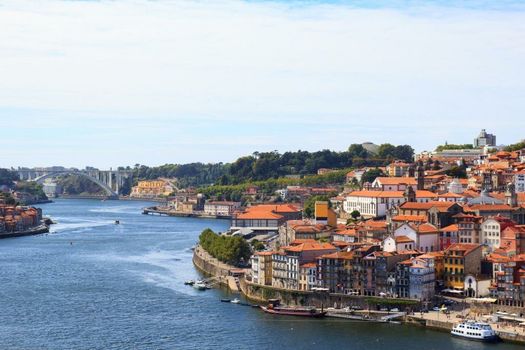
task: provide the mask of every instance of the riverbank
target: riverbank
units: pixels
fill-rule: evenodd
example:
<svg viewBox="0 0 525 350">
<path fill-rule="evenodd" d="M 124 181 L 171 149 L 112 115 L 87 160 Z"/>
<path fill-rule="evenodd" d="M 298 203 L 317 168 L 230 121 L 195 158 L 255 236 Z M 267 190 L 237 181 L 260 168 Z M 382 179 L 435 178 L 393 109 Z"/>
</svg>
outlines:
<svg viewBox="0 0 525 350">
<path fill-rule="evenodd" d="M 11 232 L 0 233 L 0 239 L 27 236 L 41 234 L 50 232 L 49 231 L 49 227 L 44 224 L 39 225 L 39 226 L 32 228 L 28 230 L 21 231 Z"/>
<path fill-rule="evenodd" d="M 201 211 L 185 212 L 178 211 L 171 209 L 167 207 L 162 207 L 155 206 L 143 208 L 143 214 L 148 215 L 162 215 L 176 217 L 188 217 L 210 219 L 231 219 L 231 216 L 223 216 L 209 215 Z"/>
<path fill-rule="evenodd" d="M 456 312 L 451 312 L 447 315 L 440 312 L 418 313 L 420 312 L 397 313 L 377 311 L 382 305 L 387 304 L 391 307 L 396 307 L 400 310 L 417 305 L 417 301 L 406 299 L 394 299 L 374 298 L 362 296 L 352 296 L 332 293 L 289 290 L 255 284 L 247 280 L 244 276 L 240 276 L 238 286 L 239 292 L 248 299 L 260 303 L 264 303 L 273 298 L 281 300 L 284 304 L 294 306 L 312 306 L 328 309 L 327 317 L 333 317 L 354 320 L 381 322 L 387 322 L 393 319 L 412 325 L 450 333 L 454 324 L 462 320 L 461 316 L 466 316 L 475 320 L 476 315 L 470 315 L 468 308 L 462 315 Z M 232 274 L 239 274 L 239 268 L 220 262 L 197 245 L 193 253 L 193 262 L 197 269 L 209 276 L 215 277 L 218 283 L 232 290 L 231 284 Z M 525 330 L 503 324 L 493 322 L 492 326 L 503 341 L 525 345 Z M 362 309 L 359 311 L 351 311 L 345 308 Z"/>
</svg>

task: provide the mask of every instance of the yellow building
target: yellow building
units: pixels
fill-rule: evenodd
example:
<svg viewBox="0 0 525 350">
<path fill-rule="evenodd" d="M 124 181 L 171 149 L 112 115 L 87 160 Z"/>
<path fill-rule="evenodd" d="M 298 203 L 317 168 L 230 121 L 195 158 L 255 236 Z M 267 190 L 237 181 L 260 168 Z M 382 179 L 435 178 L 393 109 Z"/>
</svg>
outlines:
<svg viewBox="0 0 525 350">
<path fill-rule="evenodd" d="M 466 275 L 479 275 L 481 271 L 482 250 L 482 246 L 478 244 L 456 243 L 447 248 L 444 253 L 444 277 L 445 287 L 449 289 L 459 290 L 464 291 L 464 281 Z"/>
<path fill-rule="evenodd" d="M 325 224 L 332 227 L 337 227 L 337 215 L 333 209 L 329 207 L 329 203 L 326 201 L 315 201 L 315 217 L 316 223 L 320 223 Z"/>
<path fill-rule="evenodd" d="M 130 196 L 142 198 L 146 197 L 148 198 L 162 196 L 167 196 L 171 194 L 174 189 L 172 185 L 166 180 L 145 180 L 138 182 L 137 186 L 132 187 L 132 190 Z"/>
</svg>

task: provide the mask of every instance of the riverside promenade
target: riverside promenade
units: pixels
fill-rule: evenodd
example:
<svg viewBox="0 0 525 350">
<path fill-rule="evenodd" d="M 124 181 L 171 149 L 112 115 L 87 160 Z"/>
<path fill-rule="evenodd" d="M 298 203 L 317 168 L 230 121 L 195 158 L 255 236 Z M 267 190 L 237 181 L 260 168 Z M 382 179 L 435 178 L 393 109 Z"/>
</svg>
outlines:
<svg viewBox="0 0 525 350">
<path fill-rule="evenodd" d="M 430 311 L 426 313 L 417 313 L 407 316 L 406 322 L 448 332 L 452 330 L 454 324 L 458 323 L 465 319 L 480 321 L 485 322 L 490 324 L 500 337 L 500 338 L 506 342 L 513 342 L 521 344 L 525 344 L 525 328 L 513 325 L 508 322 L 494 322 L 490 316 L 472 312 L 469 308 L 462 311 L 451 311 L 446 314 L 442 312 L 434 311 Z"/>
<path fill-rule="evenodd" d="M 217 283 L 228 288 L 233 292 L 239 292 L 249 299 L 258 302 L 263 303 L 272 298 L 277 298 L 290 305 L 333 306 L 337 308 L 327 308 L 329 317 L 345 318 L 354 320 L 371 321 L 381 321 L 385 316 L 389 317 L 390 313 L 378 312 L 374 309 L 375 305 L 371 304 L 365 296 L 350 296 L 335 294 L 309 292 L 288 290 L 254 284 L 241 275 L 238 284 L 233 275 L 239 274 L 242 270 L 219 261 L 197 245 L 193 255 L 193 263 L 202 272 L 213 277 Z M 505 322 L 493 322 L 489 316 L 471 312 L 469 308 L 462 311 L 451 311 L 447 314 L 435 311 L 423 312 L 412 312 L 408 314 L 399 315 L 396 319 L 410 325 L 420 326 L 449 333 L 455 324 L 465 319 L 471 319 L 490 323 L 492 327 L 498 334 L 503 341 L 525 345 L 525 328 L 511 325 Z M 343 310 L 343 306 L 348 304 L 364 307 L 361 311 L 348 313 Z"/>
</svg>

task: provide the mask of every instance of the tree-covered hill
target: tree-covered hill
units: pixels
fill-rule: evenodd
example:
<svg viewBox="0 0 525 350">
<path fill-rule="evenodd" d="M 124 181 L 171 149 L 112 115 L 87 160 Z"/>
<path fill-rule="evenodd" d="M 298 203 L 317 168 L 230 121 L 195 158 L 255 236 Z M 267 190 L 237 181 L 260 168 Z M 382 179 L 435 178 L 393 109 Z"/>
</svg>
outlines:
<svg viewBox="0 0 525 350">
<path fill-rule="evenodd" d="M 395 146 L 390 144 L 383 144 L 379 146 L 377 154 L 370 153 L 361 144 L 353 144 L 345 151 L 340 152 L 328 150 L 323 150 L 314 152 L 302 151 L 280 153 L 276 151 L 270 152 L 256 152 L 251 155 L 241 157 L 232 163 L 213 163 L 167 164 L 156 167 L 151 167 L 136 164 L 134 168 L 134 179 L 155 179 L 161 177 L 178 178 L 181 187 L 215 184 L 222 185 L 233 185 L 247 182 L 281 178 L 291 174 L 300 176 L 316 174 L 319 168 L 340 169 L 365 166 L 383 166 L 395 159 L 411 162 L 415 151 L 408 145 Z"/>
</svg>

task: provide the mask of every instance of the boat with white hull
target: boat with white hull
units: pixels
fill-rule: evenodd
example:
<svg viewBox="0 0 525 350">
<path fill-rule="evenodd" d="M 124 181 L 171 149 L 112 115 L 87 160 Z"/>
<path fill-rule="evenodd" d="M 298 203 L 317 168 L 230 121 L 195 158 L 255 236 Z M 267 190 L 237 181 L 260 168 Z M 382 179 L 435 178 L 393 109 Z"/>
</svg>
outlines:
<svg viewBox="0 0 525 350">
<path fill-rule="evenodd" d="M 454 326 L 451 332 L 452 335 L 463 338 L 471 340 L 490 342 L 491 341 L 497 341 L 498 337 L 496 333 L 488 323 L 472 321 L 467 320 L 459 323 Z"/>
</svg>

